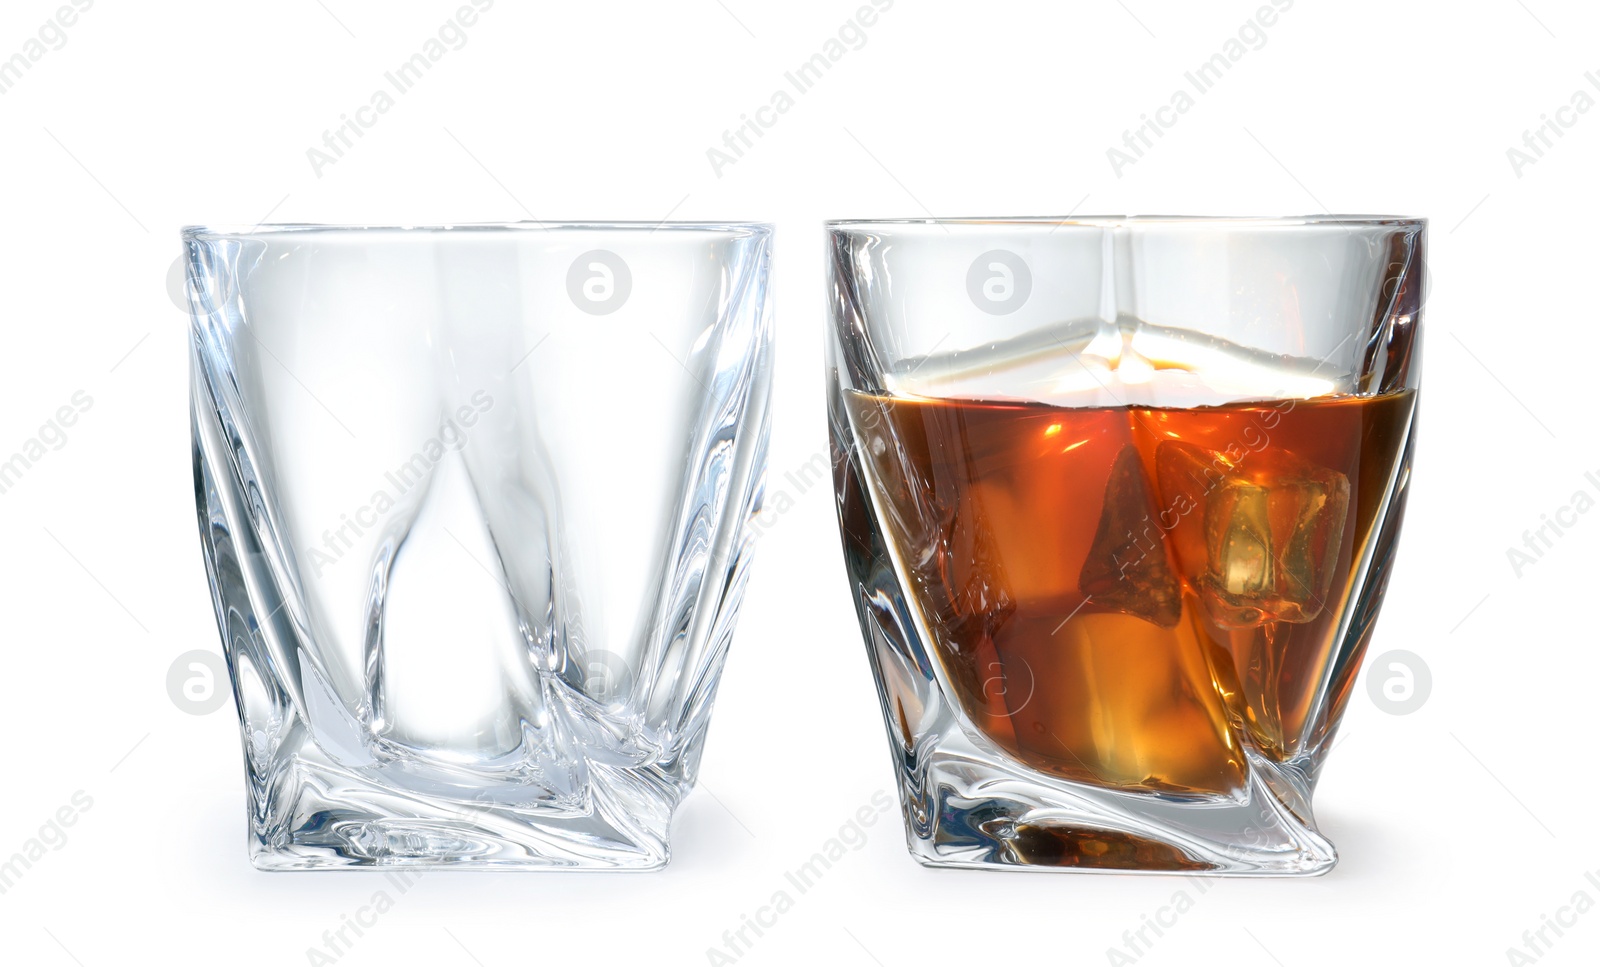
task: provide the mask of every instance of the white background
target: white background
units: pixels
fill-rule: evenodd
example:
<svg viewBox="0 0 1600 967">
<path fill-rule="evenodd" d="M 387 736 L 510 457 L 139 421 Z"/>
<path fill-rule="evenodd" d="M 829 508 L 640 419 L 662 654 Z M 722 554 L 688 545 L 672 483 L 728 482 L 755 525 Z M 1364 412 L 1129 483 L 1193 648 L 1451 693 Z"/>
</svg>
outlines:
<svg viewBox="0 0 1600 967">
<path fill-rule="evenodd" d="M 1096 963 L 1183 888 L 1196 900 L 1139 964 L 1495 964 L 1580 890 L 1599 901 L 1600 838 L 1593 831 L 1598 512 L 1585 515 L 1518 577 L 1506 552 L 1583 490 L 1600 496 L 1593 404 L 1597 109 L 1518 175 L 1506 153 L 1600 71 L 1600 11 L 1575 2 L 1500 0 L 1451 4 L 1299 1 L 1138 163 L 1114 173 L 1106 153 L 1252 17 L 1256 1 L 899 2 L 740 159 L 717 175 L 706 154 L 852 18 L 858 0 L 498 4 L 336 164 L 315 172 L 306 154 L 450 18 L 457 2 L 97 3 L 0 99 L 0 458 L 18 450 L 80 389 L 94 405 L 0 501 L 4 630 L 0 858 L 23 846 L 80 789 L 92 799 L 65 838 L 0 896 L 4 963 L 101 967 L 131 962 L 295 964 L 386 884 L 376 876 L 256 874 L 245 861 L 242 769 L 232 707 L 195 717 L 167 698 L 167 669 L 185 651 L 219 649 L 196 532 L 186 408 L 185 324 L 166 286 L 181 223 L 440 222 L 529 218 L 750 219 L 777 223 L 778 359 L 771 481 L 797 499 L 762 541 L 710 734 L 703 785 L 681 809 L 668 871 L 639 876 L 427 874 L 337 964 L 708 963 L 708 953 L 891 778 L 887 746 L 845 583 L 829 492 L 784 480 L 826 446 L 822 377 L 824 218 L 1002 214 L 1394 212 L 1433 219 L 1420 443 L 1398 564 L 1371 652 L 1414 651 L 1432 669 L 1433 693 L 1412 715 L 1385 714 L 1360 682 L 1316 803 L 1342 863 L 1320 880 L 1223 881 L 1205 893 L 1178 879 L 929 872 L 906 856 L 897 817 L 888 817 L 739 960 L 749 964 Z M 0 59 L 19 51 L 55 11 L 56 0 L 8 0 L 0 11 Z M 1540 963 L 1591 964 L 1600 950 L 1600 911 L 1581 914 Z M 595 373 L 595 393 L 626 392 Z"/>
</svg>

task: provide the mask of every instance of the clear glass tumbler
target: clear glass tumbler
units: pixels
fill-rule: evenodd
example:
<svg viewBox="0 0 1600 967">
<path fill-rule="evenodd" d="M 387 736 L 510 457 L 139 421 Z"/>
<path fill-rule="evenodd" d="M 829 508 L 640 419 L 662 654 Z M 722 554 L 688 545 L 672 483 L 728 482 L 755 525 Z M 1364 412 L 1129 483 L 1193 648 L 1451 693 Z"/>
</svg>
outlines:
<svg viewBox="0 0 1600 967">
<path fill-rule="evenodd" d="M 766 458 L 770 356 L 769 227 L 750 224 L 523 224 L 422 228 L 341 228 L 303 225 L 185 230 L 192 313 L 192 408 L 196 494 L 204 555 L 242 727 L 249 797 L 249 854 L 257 867 L 276 870 L 367 866 L 648 869 L 667 863 L 670 816 L 694 782 L 712 704 L 745 581 Z"/>
<path fill-rule="evenodd" d="M 1312 819 L 1312 794 L 1363 656 L 1387 582 L 1406 495 L 1418 382 L 1426 223 L 1404 218 L 1320 216 L 1276 219 L 1110 218 L 831 222 L 830 403 L 838 509 L 849 581 L 885 715 L 912 855 L 929 866 L 1274 874 L 1324 873 L 1337 856 Z"/>
</svg>

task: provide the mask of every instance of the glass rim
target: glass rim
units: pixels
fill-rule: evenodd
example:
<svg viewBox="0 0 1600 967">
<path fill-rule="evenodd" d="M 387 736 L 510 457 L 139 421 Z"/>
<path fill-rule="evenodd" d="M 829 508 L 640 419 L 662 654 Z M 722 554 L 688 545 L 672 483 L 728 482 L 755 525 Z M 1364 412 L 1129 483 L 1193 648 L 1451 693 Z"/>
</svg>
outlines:
<svg viewBox="0 0 1600 967">
<path fill-rule="evenodd" d="M 1237 227 L 1241 229 L 1307 227 L 1363 228 L 1382 227 L 1402 227 L 1427 228 L 1427 217 L 1375 214 L 1323 214 L 1277 216 L 1233 215 L 1145 215 L 985 216 L 828 220 L 823 224 L 831 232 L 926 227 L 1009 227 L 1028 228 L 1048 225 L 1104 228 L 1131 225 L 1186 227 Z"/>
<path fill-rule="evenodd" d="M 457 233 L 495 233 L 506 234 L 540 231 L 566 232 L 571 231 L 609 232 L 620 235 L 653 234 L 658 231 L 681 233 L 723 234 L 735 237 L 768 237 L 774 232 L 772 223 L 757 222 L 605 220 L 585 221 L 551 221 L 520 220 L 425 224 L 292 223 L 264 223 L 252 226 L 190 224 L 180 228 L 180 236 L 185 240 L 244 238 L 297 234 L 352 235 L 394 233 L 423 235 Z"/>
</svg>

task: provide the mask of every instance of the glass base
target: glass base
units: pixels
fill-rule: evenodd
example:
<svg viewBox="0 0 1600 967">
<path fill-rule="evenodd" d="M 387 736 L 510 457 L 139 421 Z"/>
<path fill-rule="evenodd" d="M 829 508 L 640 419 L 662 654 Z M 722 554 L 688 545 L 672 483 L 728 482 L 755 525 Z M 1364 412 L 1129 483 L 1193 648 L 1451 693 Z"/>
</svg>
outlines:
<svg viewBox="0 0 1600 967">
<path fill-rule="evenodd" d="M 1122 792 L 1063 781 L 1053 782 L 980 751 L 962 736 L 947 735 L 902 789 L 908 848 L 915 860 L 929 867 L 1118 873 L 1184 873 L 1247 876 L 1321 875 L 1338 862 L 1333 845 L 1287 807 L 1262 776 L 1271 763 L 1253 761 L 1248 788 L 1240 798 L 1202 800 Z"/>
<path fill-rule="evenodd" d="M 645 871 L 663 868 L 669 860 L 667 833 L 675 798 L 655 798 L 637 773 L 618 771 L 604 778 L 592 771 L 584 802 L 556 807 L 507 806 L 424 797 L 370 782 L 347 771 L 298 758 L 290 760 L 269 783 L 253 783 L 249 857 L 255 867 L 266 872 L 364 868 L 551 869 L 590 871 Z M 605 788 L 614 782 L 625 789 Z"/>
</svg>

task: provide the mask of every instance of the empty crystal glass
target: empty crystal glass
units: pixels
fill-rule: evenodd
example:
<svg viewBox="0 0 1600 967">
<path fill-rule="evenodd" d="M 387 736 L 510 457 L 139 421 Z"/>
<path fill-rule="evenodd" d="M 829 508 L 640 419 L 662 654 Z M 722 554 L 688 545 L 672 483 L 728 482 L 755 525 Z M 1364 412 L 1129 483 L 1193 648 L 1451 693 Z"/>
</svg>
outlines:
<svg viewBox="0 0 1600 967">
<path fill-rule="evenodd" d="M 886 719 L 912 855 L 927 865 L 1252 874 L 1319 874 L 1337 859 L 1312 819 L 1311 796 L 1364 653 L 1388 579 L 1407 487 L 1418 382 L 1425 223 L 1408 219 L 1324 216 L 1280 219 L 1084 218 L 831 223 L 830 425 L 847 573 Z"/>
<path fill-rule="evenodd" d="M 192 319 L 192 407 L 197 504 L 206 564 L 242 727 L 248 784 L 250 859 L 273 870 L 383 865 L 646 869 L 667 863 L 670 815 L 694 782 L 713 699 L 747 572 L 765 462 L 769 384 L 769 228 L 758 224 L 520 224 L 422 228 L 267 226 L 245 231 L 186 229 Z"/>
</svg>

